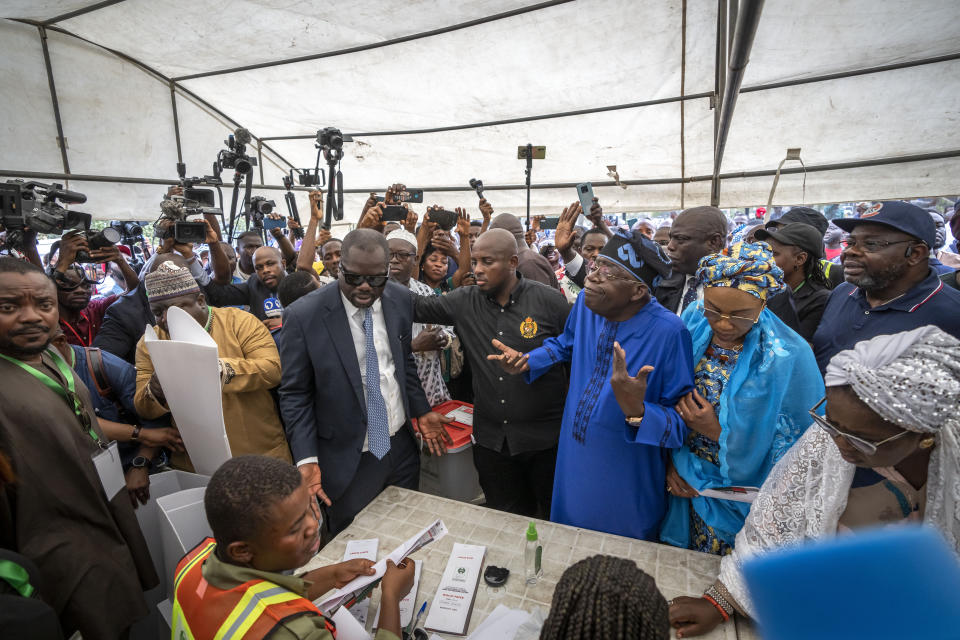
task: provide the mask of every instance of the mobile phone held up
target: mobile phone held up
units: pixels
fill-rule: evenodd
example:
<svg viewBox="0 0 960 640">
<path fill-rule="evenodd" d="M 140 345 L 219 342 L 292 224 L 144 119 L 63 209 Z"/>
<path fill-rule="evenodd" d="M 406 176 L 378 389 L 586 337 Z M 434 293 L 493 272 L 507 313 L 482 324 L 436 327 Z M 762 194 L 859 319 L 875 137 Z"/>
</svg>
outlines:
<svg viewBox="0 0 960 640">
<path fill-rule="evenodd" d="M 559 217 L 546 217 L 540 221 L 540 230 L 552 230 L 557 228 L 559 221 Z"/>
<path fill-rule="evenodd" d="M 396 200 L 400 202 L 415 203 L 423 203 L 423 189 L 408 189 L 397 194 Z M 384 197 L 382 196 L 377 196 L 377 202 L 384 202 Z"/>
<path fill-rule="evenodd" d="M 408 214 L 408 210 L 404 207 L 400 205 L 386 205 L 383 209 L 383 213 L 381 219 L 384 222 L 403 222 L 406 218 Z"/>
<path fill-rule="evenodd" d="M 576 185 L 576 187 L 578 198 L 585 216 L 588 215 L 593 204 L 594 194 L 591 182 L 587 182 Z"/>
<path fill-rule="evenodd" d="M 287 222 L 285 217 L 281 217 L 277 219 L 272 218 L 268 217 L 264 217 L 262 224 L 264 229 L 268 230 L 276 228 L 281 228 L 286 226 Z"/>
<path fill-rule="evenodd" d="M 427 213 L 430 220 L 437 223 L 438 227 L 443 230 L 448 231 L 456 225 L 457 221 L 457 214 L 454 212 L 442 209 L 435 209 Z"/>
</svg>

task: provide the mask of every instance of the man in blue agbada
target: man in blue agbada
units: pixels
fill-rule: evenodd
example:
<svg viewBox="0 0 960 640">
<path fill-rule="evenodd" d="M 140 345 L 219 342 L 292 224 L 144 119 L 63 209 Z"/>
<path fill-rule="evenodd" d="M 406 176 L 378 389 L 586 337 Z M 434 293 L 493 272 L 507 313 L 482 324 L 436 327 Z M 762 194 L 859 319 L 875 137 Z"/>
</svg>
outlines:
<svg viewBox="0 0 960 640">
<path fill-rule="evenodd" d="M 665 475 L 669 449 L 683 445 L 688 430 L 674 408 L 678 400 L 693 389 L 691 339 L 681 320 L 658 303 L 650 293 L 661 277 L 669 276 L 672 267 L 659 246 L 640 234 L 612 236 L 591 267 L 583 289 L 568 317 L 563 334 L 545 341 L 542 346 L 525 355 L 492 341 L 501 353 L 489 356 L 510 373 L 524 373 L 528 383 L 559 363 L 571 362 L 572 368 L 559 443 L 551 516 L 551 521 L 642 539 L 655 539 L 666 508 Z"/>
<path fill-rule="evenodd" d="M 812 350 L 806 341 L 766 308 L 766 301 L 784 288 L 783 275 L 766 243 L 737 243 L 724 252 L 701 258 L 697 275 L 705 290 L 702 302 L 689 306 L 681 316 L 692 336 L 695 389 L 677 404 L 677 409 L 690 431 L 684 446 L 674 450 L 667 474 L 667 491 L 672 495 L 661 533 L 663 542 L 719 555 L 730 553 L 737 532 L 741 529 L 751 504 L 701 495 L 699 491 L 734 486 L 760 487 L 776 462 L 812 423 L 808 412 L 824 395 L 824 386 Z"/>
</svg>

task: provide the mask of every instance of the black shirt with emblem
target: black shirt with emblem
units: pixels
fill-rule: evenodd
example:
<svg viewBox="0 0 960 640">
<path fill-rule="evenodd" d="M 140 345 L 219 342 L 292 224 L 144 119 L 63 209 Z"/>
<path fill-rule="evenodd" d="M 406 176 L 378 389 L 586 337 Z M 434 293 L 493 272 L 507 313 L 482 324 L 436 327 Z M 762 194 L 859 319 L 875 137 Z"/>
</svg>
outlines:
<svg viewBox="0 0 960 640">
<path fill-rule="evenodd" d="M 460 287 L 441 297 L 415 297 L 415 321 L 423 323 L 452 325 L 460 339 L 473 373 L 474 409 L 474 439 L 482 446 L 500 452 L 507 445 L 510 454 L 545 450 L 557 446 L 568 382 L 564 367 L 555 367 L 531 384 L 526 384 L 522 377 L 506 374 L 497 362 L 485 359 L 490 354 L 499 353 L 490 342 L 496 338 L 509 347 L 526 353 L 540 346 L 544 340 L 562 334 L 570 307 L 561 293 L 546 285 L 523 278 L 518 274 L 519 281 L 504 308 L 475 286 Z"/>
</svg>

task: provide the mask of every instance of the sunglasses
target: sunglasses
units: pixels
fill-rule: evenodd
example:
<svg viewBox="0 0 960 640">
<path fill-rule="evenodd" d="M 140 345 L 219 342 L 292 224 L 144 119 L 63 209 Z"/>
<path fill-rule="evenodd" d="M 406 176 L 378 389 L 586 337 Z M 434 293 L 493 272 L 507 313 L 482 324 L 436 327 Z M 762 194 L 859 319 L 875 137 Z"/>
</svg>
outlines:
<svg viewBox="0 0 960 640">
<path fill-rule="evenodd" d="M 389 278 L 389 275 L 364 275 L 352 273 L 346 270 L 341 264 L 340 271 L 347 285 L 356 287 L 361 285 L 365 282 L 373 288 L 379 288 L 384 287 Z"/>
<path fill-rule="evenodd" d="M 830 436 L 835 438 L 839 437 L 843 438 L 859 451 L 869 456 L 875 455 L 879 446 L 898 439 L 912 432 L 905 430 L 900 433 L 878 442 L 872 442 L 847 433 L 838 429 L 825 418 L 817 414 L 818 409 L 827 401 L 825 396 L 818 404 L 809 411 L 811 417 L 819 427 L 826 431 Z"/>
</svg>

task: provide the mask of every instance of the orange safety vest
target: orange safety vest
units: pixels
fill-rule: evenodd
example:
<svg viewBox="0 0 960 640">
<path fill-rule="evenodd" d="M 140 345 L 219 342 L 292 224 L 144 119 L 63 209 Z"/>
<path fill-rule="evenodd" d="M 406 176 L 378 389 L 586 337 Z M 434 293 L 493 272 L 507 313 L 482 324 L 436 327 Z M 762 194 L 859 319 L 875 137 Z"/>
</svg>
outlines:
<svg viewBox="0 0 960 640">
<path fill-rule="evenodd" d="M 216 588 L 202 577 L 202 566 L 207 557 L 216 549 L 214 538 L 207 538 L 182 558 L 177 567 L 174 580 L 174 598 L 171 640 L 261 640 L 282 622 L 298 616 L 307 615 L 322 616 L 321 612 L 308 599 L 266 580 L 254 579 L 227 590 Z M 335 626 L 324 617 L 327 629 L 336 637 Z"/>
</svg>

